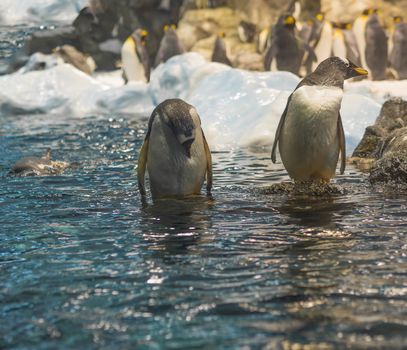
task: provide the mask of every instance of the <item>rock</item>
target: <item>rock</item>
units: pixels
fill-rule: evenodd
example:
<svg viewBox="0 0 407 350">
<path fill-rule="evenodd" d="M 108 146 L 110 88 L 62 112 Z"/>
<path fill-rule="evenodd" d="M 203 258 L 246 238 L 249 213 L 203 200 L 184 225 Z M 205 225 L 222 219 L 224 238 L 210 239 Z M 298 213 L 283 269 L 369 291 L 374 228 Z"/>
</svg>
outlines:
<svg viewBox="0 0 407 350">
<path fill-rule="evenodd" d="M 385 102 L 374 125 L 367 128 L 361 141 L 355 150 L 350 161 L 355 164 L 362 170 L 370 170 L 369 181 L 373 184 L 382 184 L 407 188 L 407 101 L 400 98 L 394 98 Z"/>
</svg>

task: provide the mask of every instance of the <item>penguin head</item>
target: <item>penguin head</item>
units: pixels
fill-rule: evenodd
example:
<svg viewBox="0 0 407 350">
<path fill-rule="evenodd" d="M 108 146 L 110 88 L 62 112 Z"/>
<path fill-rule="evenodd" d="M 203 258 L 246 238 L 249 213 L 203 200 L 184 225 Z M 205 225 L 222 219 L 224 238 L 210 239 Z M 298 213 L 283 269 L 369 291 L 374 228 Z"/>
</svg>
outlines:
<svg viewBox="0 0 407 350">
<path fill-rule="evenodd" d="M 290 14 L 286 14 L 288 15 L 285 15 L 283 22 L 285 26 L 291 28 L 295 27 L 296 21 L 296 19 Z"/>
<path fill-rule="evenodd" d="M 337 85 L 342 86 L 344 80 L 354 77 L 359 76 L 365 76 L 369 72 L 346 59 L 335 56 L 333 56 L 326 59 L 319 64 L 314 73 L 321 78 L 318 79 L 323 81 L 321 82 L 330 85 Z"/>
<path fill-rule="evenodd" d="M 403 22 L 403 17 L 398 15 L 399 16 L 394 16 L 393 19 L 393 23 L 395 24 Z"/>
<path fill-rule="evenodd" d="M 138 29 L 131 35 L 135 38 L 138 38 L 143 46 L 144 44 L 145 46 L 148 35 L 148 31 L 144 29 Z"/>
<path fill-rule="evenodd" d="M 170 29 L 175 31 L 177 28 L 176 24 L 166 24 L 164 27 L 164 32 L 168 32 Z"/>
<path fill-rule="evenodd" d="M 323 13 L 317 13 L 315 16 L 316 20 L 320 21 L 321 22 L 323 21 L 325 17 Z"/>
<path fill-rule="evenodd" d="M 200 124 L 200 120 L 196 109 L 182 100 L 178 99 L 168 99 L 163 104 L 162 113 L 160 113 L 162 120 L 171 130 L 176 139 L 184 149 L 187 157 L 191 157 L 191 147 L 195 140 L 196 134 L 196 129 Z"/>
<path fill-rule="evenodd" d="M 224 31 L 220 31 L 218 34 L 218 37 L 223 38 L 227 37 L 226 36 L 225 32 Z"/>
</svg>

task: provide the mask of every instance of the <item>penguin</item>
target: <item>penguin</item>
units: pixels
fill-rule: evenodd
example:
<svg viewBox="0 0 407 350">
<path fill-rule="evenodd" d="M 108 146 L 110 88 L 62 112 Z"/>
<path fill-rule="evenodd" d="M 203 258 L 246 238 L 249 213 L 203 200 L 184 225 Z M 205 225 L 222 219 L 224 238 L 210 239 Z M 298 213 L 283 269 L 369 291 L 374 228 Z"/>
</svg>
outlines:
<svg viewBox="0 0 407 350">
<path fill-rule="evenodd" d="M 387 37 L 384 30 L 379 21 L 377 14 L 374 13 L 369 16 L 369 18 L 366 23 L 365 32 L 366 45 L 365 50 L 365 57 L 367 68 L 371 73 L 371 80 L 384 80 L 387 64 L 388 56 Z"/>
<path fill-rule="evenodd" d="M 256 34 L 257 28 L 255 24 L 245 21 L 242 20 L 239 24 L 238 29 L 238 35 L 241 42 L 245 43 L 249 43 L 253 42 Z"/>
<path fill-rule="evenodd" d="M 139 155 L 137 172 L 138 176 L 138 185 L 140 193 L 144 197 L 146 193 L 144 182 L 146 168 L 149 176 L 150 190 L 153 198 L 168 197 L 182 197 L 199 194 L 206 175 L 206 185 L 207 193 L 210 193 L 212 185 L 212 164 L 211 153 L 201 126 L 200 118 L 195 108 L 180 99 L 168 99 L 157 106 L 149 119 L 148 130 Z"/>
<path fill-rule="evenodd" d="M 266 50 L 268 46 L 270 27 L 264 27 L 260 32 L 257 38 L 256 49 L 257 52 L 261 54 L 266 51 Z"/>
<path fill-rule="evenodd" d="M 298 75 L 303 53 L 298 44 L 298 41 L 295 35 L 295 31 L 296 19 L 291 15 L 287 14 L 279 17 L 278 21 L 271 31 L 270 42 L 265 54 L 264 65 L 265 71 L 275 71 L 279 70 L 288 71 Z"/>
<path fill-rule="evenodd" d="M 353 30 L 356 40 L 360 57 L 361 66 L 366 69 L 367 67 L 365 51 L 366 49 L 366 39 L 365 35 L 366 25 L 370 15 L 374 13 L 377 13 L 377 9 L 370 8 L 364 10 L 361 15 L 357 17 L 353 24 Z"/>
<path fill-rule="evenodd" d="M 51 148 L 48 148 L 44 154 L 40 157 L 30 157 L 24 158 L 17 162 L 12 168 L 8 174 L 10 176 L 37 176 L 54 175 L 61 174 L 66 168 L 70 168 L 71 164 L 61 161 L 52 161 Z"/>
<path fill-rule="evenodd" d="M 226 36 L 224 32 L 221 32 L 217 37 L 215 41 L 213 54 L 212 55 L 212 59 L 211 57 L 212 62 L 217 62 L 225 64 L 232 67 L 232 64 L 227 55 L 226 44 L 224 40 L 222 39 Z"/>
<path fill-rule="evenodd" d="M 161 63 L 165 62 L 172 57 L 178 55 L 185 53 L 185 49 L 178 37 L 176 31 L 176 27 L 174 24 L 170 26 L 165 24 L 164 31 L 164 35 L 162 39 L 160 44 L 159 49 L 156 55 L 154 67 L 157 67 Z"/>
<path fill-rule="evenodd" d="M 344 36 L 346 48 L 346 58 L 358 66 L 362 66 L 361 60 L 361 56 L 358 47 L 355 35 L 352 29 L 352 25 L 349 23 L 344 23 L 342 28 L 342 32 Z"/>
<path fill-rule="evenodd" d="M 393 43 L 393 38 L 396 26 L 404 21 L 402 16 L 394 16 L 392 21 L 392 25 L 388 28 L 387 29 L 386 34 L 387 32 L 388 42 L 388 55 L 390 58 L 391 51 L 392 53 Z"/>
<path fill-rule="evenodd" d="M 331 56 L 332 51 L 332 47 L 333 29 L 331 23 L 327 21 L 322 13 L 318 13 L 314 19 L 314 23 L 313 32 L 310 44 L 314 51 L 317 59 L 312 65 L 312 69 L 315 70 L 316 66 L 322 62 L 322 61 Z"/>
<path fill-rule="evenodd" d="M 123 76 L 126 84 L 129 81 L 134 81 L 149 82 L 150 78 L 150 72 L 151 70 L 149 60 L 149 56 L 145 46 L 146 40 L 148 33 L 145 29 L 136 29 L 125 41 L 121 49 Z"/>
<path fill-rule="evenodd" d="M 349 23 L 335 23 L 332 25 L 333 27 L 332 56 L 336 56 L 346 58 L 357 65 L 361 65 L 360 61 L 360 57 L 355 37 L 353 32 Z"/>
<path fill-rule="evenodd" d="M 392 48 L 389 59 L 391 68 L 396 71 L 396 76 L 400 79 L 407 79 L 407 23 L 403 22 L 400 17 L 400 21 L 396 22 L 393 34 L 392 43 Z"/>
<path fill-rule="evenodd" d="M 342 58 L 332 56 L 320 63 L 316 70 L 301 80 L 294 91 L 289 97 L 284 111 L 278 124 L 271 155 L 272 162 L 276 163 L 276 149 L 278 144 L 282 161 L 290 177 L 296 182 L 320 181 L 328 183 L 335 174 L 336 166 L 341 152 L 341 161 L 340 174 L 344 173 L 346 161 L 345 142 L 344 131 L 340 114 L 340 110 L 343 93 L 344 80 L 361 75 L 367 75 L 367 71 Z"/>
</svg>

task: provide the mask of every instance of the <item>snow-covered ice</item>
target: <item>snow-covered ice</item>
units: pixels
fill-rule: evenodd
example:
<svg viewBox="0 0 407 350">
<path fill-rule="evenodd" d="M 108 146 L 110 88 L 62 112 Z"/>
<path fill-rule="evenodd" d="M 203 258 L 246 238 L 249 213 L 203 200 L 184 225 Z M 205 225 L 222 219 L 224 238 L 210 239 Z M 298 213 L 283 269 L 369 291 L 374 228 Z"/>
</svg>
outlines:
<svg viewBox="0 0 407 350">
<path fill-rule="evenodd" d="M 196 107 L 201 117 L 203 129 L 213 150 L 226 150 L 238 147 L 266 147 L 270 148 L 278 122 L 283 111 L 288 97 L 298 83 L 300 79 L 289 72 L 253 72 L 235 69 L 216 63 L 208 63 L 198 53 L 188 53 L 173 58 L 153 71 L 150 84 L 134 83 L 123 85 L 120 71 L 89 76 L 66 64 L 59 64 L 42 71 L 23 71 L 0 77 L 0 115 L 20 113 L 36 118 L 35 114 L 46 113 L 55 121 L 59 118 L 63 120 L 103 114 L 111 115 L 128 114 L 134 119 L 142 117 L 147 118 L 157 104 L 168 98 L 182 98 Z M 347 153 L 351 153 L 363 135 L 366 126 L 373 124 L 384 101 L 391 96 L 407 97 L 407 81 L 387 81 L 381 82 L 363 81 L 361 82 L 346 82 L 341 111 L 347 142 Z"/>
</svg>

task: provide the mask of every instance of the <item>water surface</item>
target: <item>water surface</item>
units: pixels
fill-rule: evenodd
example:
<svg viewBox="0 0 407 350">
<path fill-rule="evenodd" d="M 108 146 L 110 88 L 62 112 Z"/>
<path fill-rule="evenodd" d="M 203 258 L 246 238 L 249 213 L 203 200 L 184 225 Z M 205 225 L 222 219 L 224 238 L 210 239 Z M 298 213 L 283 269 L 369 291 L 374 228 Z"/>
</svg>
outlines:
<svg viewBox="0 0 407 350">
<path fill-rule="evenodd" d="M 75 120 L 59 115 L 3 115 L 0 119 L 0 320 L 0 348 L 27 349 L 75 348 L 80 349 L 340 349 L 407 349 L 407 252 L 406 195 L 375 192 L 368 186 L 364 175 L 351 167 L 335 181 L 348 190 L 342 195 L 304 198 L 296 196 L 262 194 L 260 189 L 288 179 L 281 164 L 271 165 L 269 150 L 255 153 L 242 149 L 213 154 L 214 172 L 213 198 L 202 196 L 185 200 L 165 200 L 143 205 L 138 194 L 135 166 L 146 126 L 145 121 L 135 121 L 134 117 L 117 115 L 95 116 Z M 15 178 L 5 176 L 14 162 L 26 155 L 40 155 L 48 147 L 53 148 L 55 159 L 80 163 L 77 167 L 60 176 Z"/>
</svg>

